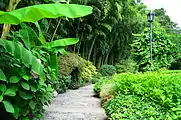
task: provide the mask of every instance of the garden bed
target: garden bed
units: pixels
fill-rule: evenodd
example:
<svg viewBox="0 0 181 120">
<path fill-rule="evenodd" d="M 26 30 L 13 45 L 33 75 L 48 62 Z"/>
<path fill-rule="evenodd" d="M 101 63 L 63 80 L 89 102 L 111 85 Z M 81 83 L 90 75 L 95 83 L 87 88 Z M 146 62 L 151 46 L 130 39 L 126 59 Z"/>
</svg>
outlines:
<svg viewBox="0 0 181 120">
<path fill-rule="evenodd" d="M 94 87 L 94 91 L 101 97 L 103 103 L 102 103 L 107 115 L 108 115 L 111 120 L 120 119 L 181 119 L 181 102 L 180 104 L 181 98 L 181 71 L 160 71 L 158 72 L 150 72 L 133 74 L 129 73 L 119 74 L 112 77 L 114 78 L 107 80 L 103 80 L 105 79 L 100 80 Z"/>
</svg>

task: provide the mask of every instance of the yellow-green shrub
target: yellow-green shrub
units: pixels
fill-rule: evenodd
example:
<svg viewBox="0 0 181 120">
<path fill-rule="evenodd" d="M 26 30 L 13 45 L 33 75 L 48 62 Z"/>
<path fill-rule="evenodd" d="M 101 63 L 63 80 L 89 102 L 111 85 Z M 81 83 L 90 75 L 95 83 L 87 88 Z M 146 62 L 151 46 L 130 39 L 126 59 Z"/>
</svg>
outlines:
<svg viewBox="0 0 181 120">
<path fill-rule="evenodd" d="M 90 82 L 97 73 L 96 70 L 96 68 L 91 62 L 87 61 L 76 54 L 72 53 L 69 53 L 63 56 L 59 56 L 58 62 L 59 70 L 59 77 L 61 80 L 61 76 L 72 76 L 71 78 L 71 82 L 69 86 L 70 89 L 74 89 L 78 88 L 84 84 L 86 82 Z"/>
<path fill-rule="evenodd" d="M 80 71 L 82 67 L 86 60 L 85 60 L 77 55 L 78 54 L 71 53 L 67 53 L 69 54 L 59 56 L 58 60 L 59 74 L 61 76 L 66 76 L 70 75 L 73 70 L 78 69 Z"/>
<path fill-rule="evenodd" d="M 111 84 L 108 83 L 106 84 L 104 84 L 101 88 L 100 94 L 101 100 L 101 101 L 103 104 L 109 100 L 112 99 L 115 93 L 114 92 L 114 86 L 116 85 L 109 83 Z"/>
<path fill-rule="evenodd" d="M 80 77 L 83 79 L 88 80 L 86 79 L 91 79 L 97 74 L 96 70 L 97 70 L 95 66 L 90 62 L 89 61 L 85 61 L 83 65 L 82 66 L 80 73 Z"/>
</svg>

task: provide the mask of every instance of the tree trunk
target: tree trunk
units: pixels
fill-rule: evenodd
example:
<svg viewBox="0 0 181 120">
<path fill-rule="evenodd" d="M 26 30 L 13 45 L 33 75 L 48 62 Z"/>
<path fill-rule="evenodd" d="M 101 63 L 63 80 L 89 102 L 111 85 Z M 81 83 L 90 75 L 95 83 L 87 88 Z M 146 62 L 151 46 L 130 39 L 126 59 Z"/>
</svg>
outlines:
<svg viewBox="0 0 181 120">
<path fill-rule="evenodd" d="M 108 62 L 109 54 L 109 52 L 106 56 L 104 63 L 105 64 L 109 63 Z"/>
<path fill-rule="evenodd" d="M 97 68 L 100 68 L 101 66 L 102 58 L 102 54 L 100 57 L 99 55 L 97 66 Z"/>
<path fill-rule="evenodd" d="M 91 56 L 92 51 L 95 43 L 96 37 L 95 37 L 92 43 L 89 51 L 87 60 L 89 61 Z"/>
<path fill-rule="evenodd" d="M 95 66 L 96 64 L 96 49 L 94 48 L 93 58 L 92 61 Z"/>
<path fill-rule="evenodd" d="M 113 65 L 114 61 L 114 55 L 111 51 L 110 56 L 109 64 L 112 65 Z"/>
<path fill-rule="evenodd" d="M 59 18 L 56 28 L 51 39 L 52 42 L 54 38 L 60 24 L 61 20 L 61 18 Z"/>
<path fill-rule="evenodd" d="M 79 42 L 80 42 L 79 45 L 77 54 L 78 53 L 79 55 L 80 51 L 80 50 L 82 42 L 81 43 L 83 36 L 83 32 L 82 32 Z"/>
<path fill-rule="evenodd" d="M 10 24 L 4 24 L 3 27 L 1 38 L 4 39 L 8 38 L 7 37 L 7 35 L 6 37 L 7 33 L 9 33 L 11 26 Z M 9 3 L 9 5 L 7 11 L 11 11 L 15 9 L 16 8 L 18 4 L 21 0 L 10 0 Z"/>
</svg>

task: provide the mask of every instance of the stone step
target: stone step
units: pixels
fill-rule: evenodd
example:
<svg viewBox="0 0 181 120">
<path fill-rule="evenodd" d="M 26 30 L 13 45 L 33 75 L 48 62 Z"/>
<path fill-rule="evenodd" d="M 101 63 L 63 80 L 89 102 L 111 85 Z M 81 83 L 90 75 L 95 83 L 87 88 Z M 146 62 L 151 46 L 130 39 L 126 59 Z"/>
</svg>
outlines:
<svg viewBox="0 0 181 120">
<path fill-rule="evenodd" d="M 90 113 L 74 112 L 60 112 L 62 113 L 56 112 L 48 112 L 50 113 L 46 114 L 46 120 L 106 120 L 106 116 L 104 114 L 98 113 Z"/>
</svg>

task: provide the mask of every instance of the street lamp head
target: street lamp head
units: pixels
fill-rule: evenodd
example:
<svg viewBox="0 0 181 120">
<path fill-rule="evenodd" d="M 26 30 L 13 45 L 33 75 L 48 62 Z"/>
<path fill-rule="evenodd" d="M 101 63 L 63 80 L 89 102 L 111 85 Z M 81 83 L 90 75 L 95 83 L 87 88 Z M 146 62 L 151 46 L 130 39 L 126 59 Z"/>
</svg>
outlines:
<svg viewBox="0 0 181 120">
<path fill-rule="evenodd" d="M 151 11 L 150 11 L 147 16 L 148 16 L 148 22 L 153 22 L 154 20 L 155 13 Z"/>
</svg>

